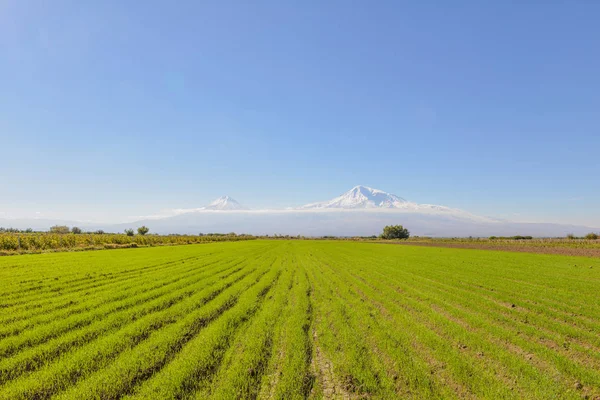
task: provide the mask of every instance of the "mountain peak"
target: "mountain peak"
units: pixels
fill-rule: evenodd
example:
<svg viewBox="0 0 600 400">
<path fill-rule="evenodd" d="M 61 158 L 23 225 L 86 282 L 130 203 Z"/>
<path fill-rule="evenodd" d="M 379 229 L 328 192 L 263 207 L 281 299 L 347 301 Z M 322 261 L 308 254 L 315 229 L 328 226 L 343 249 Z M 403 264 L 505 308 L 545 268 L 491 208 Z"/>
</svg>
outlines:
<svg viewBox="0 0 600 400">
<path fill-rule="evenodd" d="M 243 206 L 238 202 L 234 199 L 229 196 L 225 195 L 218 198 L 202 209 L 209 210 L 246 210 L 247 208 Z"/>
<path fill-rule="evenodd" d="M 397 196 L 378 189 L 374 189 L 366 186 L 358 185 L 341 195 L 329 201 L 307 204 L 301 208 L 306 209 L 333 208 L 346 209 L 375 208 L 403 208 L 407 201 Z"/>
<path fill-rule="evenodd" d="M 361 193 L 365 195 L 371 195 L 381 193 L 388 194 L 390 194 L 383 191 L 365 186 L 361 185 L 357 185 L 347 192 L 345 193 Z"/>
</svg>

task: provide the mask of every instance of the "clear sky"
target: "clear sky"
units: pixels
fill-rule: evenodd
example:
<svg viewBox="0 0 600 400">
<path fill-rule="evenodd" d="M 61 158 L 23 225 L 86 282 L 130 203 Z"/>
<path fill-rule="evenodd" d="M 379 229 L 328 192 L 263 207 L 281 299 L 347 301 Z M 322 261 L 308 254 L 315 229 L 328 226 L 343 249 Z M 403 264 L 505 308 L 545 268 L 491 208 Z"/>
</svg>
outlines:
<svg viewBox="0 0 600 400">
<path fill-rule="evenodd" d="M 378 188 L 417 202 L 447 205 L 479 214 L 524 221 L 570 222 L 600 227 L 600 2 L 584 1 L 516 2 L 284 1 L 34 1 L 0 0 L 0 218 L 40 216 L 112 221 L 167 209 L 199 207 L 226 193 L 249 207 L 286 207 L 331 198 L 359 184 Z"/>
</svg>

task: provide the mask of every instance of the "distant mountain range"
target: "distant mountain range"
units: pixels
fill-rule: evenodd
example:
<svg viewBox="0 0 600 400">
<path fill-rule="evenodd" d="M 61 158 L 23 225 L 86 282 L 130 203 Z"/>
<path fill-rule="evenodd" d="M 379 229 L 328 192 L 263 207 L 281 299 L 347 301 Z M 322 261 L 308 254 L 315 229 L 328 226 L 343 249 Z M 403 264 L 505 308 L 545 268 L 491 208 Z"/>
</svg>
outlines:
<svg viewBox="0 0 600 400">
<path fill-rule="evenodd" d="M 408 201 L 398 196 L 378 189 L 374 189 L 366 186 L 358 185 L 341 195 L 330 200 L 312 203 L 302 206 L 294 208 L 287 208 L 286 211 L 295 210 L 303 211 L 310 210 L 318 211 L 353 210 L 368 210 L 373 211 L 382 210 L 411 212 L 425 214 L 436 214 L 453 215 L 459 217 L 482 221 L 491 222 L 498 221 L 491 218 L 478 216 L 459 209 L 455 209 L 439 205 L 423 204 Z M 243 206 L 236 200 L 228 196 L 221 196 L 208 205 L 189 212 L 208 210 L 221 210 L 225 211 L 238 210 L 251 210 Z M 256 211 L 266 211 L 264 210 L 253 210 Z M 279 210 L 269 210 L 272 211 L 281 211 Z"/>
<path fill-rule="evenodd" d="M 540 237 L 563 236 L 569 233 L 582 235 L 598 229 L 583 226 L 534 223 L 518 223 L 480 216 L 461 210 L 439 205 L 413 203 L 391 193 L 359 185 L 330 200 L 307 204 L 301 207 L 275 210 L 250 210 L 228 195 L 220 197 L 204 207 L 186 210 L 179 210 L 178 215 L 167 217 L 155 217 L 124 224 L 107 224 L 31 219 L 14 219 L 0 220 L 0 226 L 24 229 L 30 227 L 36 230 L 48 229 L 51 225 L 58 224 L 72 226 L 76 225 L 87 230 L 102 229 L 109 232 L 121 232 L 125 229 L 145 225 L 157 234 L 182 233 L 193 234 L 215 232 L 231 232 L 255 234 L 280 234 L 318 236 L 326 235 L 347 236 L 366 236 L 379 234 L 384 226 L 390 224 L 404 224 L 415 236 L 496 236 L 530 235 Z"/>
</svg>

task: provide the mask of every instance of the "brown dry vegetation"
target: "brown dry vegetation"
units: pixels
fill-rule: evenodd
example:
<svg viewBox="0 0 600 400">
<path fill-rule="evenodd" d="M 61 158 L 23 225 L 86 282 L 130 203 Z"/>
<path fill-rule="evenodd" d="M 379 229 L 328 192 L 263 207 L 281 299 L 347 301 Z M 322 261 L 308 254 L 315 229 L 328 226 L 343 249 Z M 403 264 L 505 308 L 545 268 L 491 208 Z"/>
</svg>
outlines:
<svg viewBox="0 0 600 400">
<path fill-rule="evenodd" d="M 520 252 L 543 254 L 549 254 L 573 256 L 594 257 L 600 257 L 600 241 L 587 241 L 587 246 L 578 247 L 568 246 L 570 243 L 562 240 L 548 241 L 549 245 L 545 246 L 541 245 L 535 245 L 520 241 L 508 242 L 510 241 L 496 242 L 488 240 L 458 241 L 454 242 L 443 240 L 437 240 L 433 239 L 428 241 L 378 241 L 377 243 L 417 246 L 454 248 L 488 250 Z"/>
</svg>

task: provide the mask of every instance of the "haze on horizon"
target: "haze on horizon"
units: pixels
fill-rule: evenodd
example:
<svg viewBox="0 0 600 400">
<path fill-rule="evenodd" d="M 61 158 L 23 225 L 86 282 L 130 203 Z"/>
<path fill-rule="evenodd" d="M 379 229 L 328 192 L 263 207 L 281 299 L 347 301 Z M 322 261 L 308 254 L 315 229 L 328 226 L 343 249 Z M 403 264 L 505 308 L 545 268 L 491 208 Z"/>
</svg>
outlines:
<svg viewBox="0 0 600 400">
<path fill-rule="evenodd" d="M 226 194 L 252 209 L 283 209 L 334 198 L 360 184 L 386 191 L 413 202 L 441 205 L 483 216 L 526 222 L 547 222 L 600 227 L 600 177 L 598 115 L 600 108 L 600 53 L 596 50 L 600 29 L 596 21 L 600 4 L 483 4 L 467 2 L 400 5 L 396 1 L 348 5 L 341 1 L 294 4 L 278 2 L 144 2 L 24 2 L 10 0 L 0 3 L 0 157 L 0 219 L 39 218 L 117 223 L 151 215 L 176 215 L 179 210 L 194 210 Z"/>
</svg>

